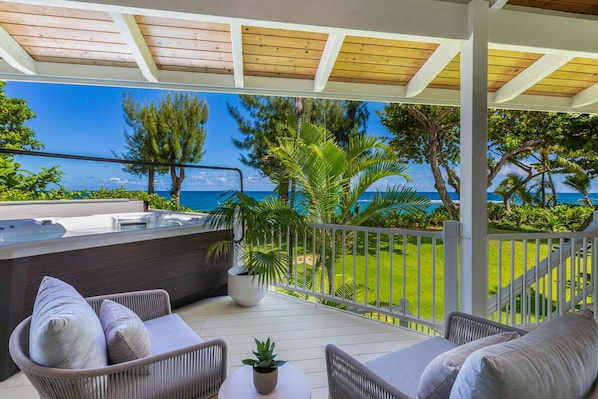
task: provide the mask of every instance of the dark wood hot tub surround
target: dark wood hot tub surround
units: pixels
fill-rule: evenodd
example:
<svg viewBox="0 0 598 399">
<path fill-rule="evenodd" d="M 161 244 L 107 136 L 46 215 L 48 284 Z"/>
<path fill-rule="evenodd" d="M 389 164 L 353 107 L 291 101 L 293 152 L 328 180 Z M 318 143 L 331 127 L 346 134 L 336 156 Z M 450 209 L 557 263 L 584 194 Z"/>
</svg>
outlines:
<svg viewBox="0 0 598 399">
<path fill-rule="evenodd" d="M 0 382 L 14 374 L 17 370 L 8 353 L 8 340 L 12 331 L 20 321 L 32 313 L 33 304 L 39 284 L 45 275 L 59 278 L 74 286 L 84 296 L 90 296 L 128 291 L 159 288 L 169 291 L 173 308 L 177 308 L 202 299 L 226 294 L 229 258 L 222 258 L 215 264 L 206 264 L 205 259 L 208 247 L 214 242 L 225 239 L 225 231 L 209 231 L 185 235 L 96 247 L 10 259 L 0 260 L 0 321 Z"/>
</svg>

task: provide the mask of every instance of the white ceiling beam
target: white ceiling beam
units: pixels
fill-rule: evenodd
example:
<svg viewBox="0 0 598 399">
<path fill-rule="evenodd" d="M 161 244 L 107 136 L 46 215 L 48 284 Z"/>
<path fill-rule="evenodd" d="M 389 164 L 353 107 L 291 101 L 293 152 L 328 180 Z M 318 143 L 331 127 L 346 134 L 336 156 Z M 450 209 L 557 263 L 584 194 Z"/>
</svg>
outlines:
<svg viewBox="0 0 598 399">
<path fill-rule="evenodd" d="M 544 55 L 518 75 L 496 91 L 494 101 L 497 103 L 503 103 L 509 101 L 518 96 L 570 61 L 574 57 L 570 57 L 555 55 Z"/>
<path fill-rule="evenodd" d="M 331 73 L 346 36 L 344 34 L 332 33 L 328 37 L 316 74 L 314 84 L 314 91 L 317 93 L 322 92 L 325 88 L 328 82 Z"/>
<path fill-rule="evenodd" d="M 14 39 L 4 28 L 0 27 L 0 57 L 10 64 L 14 68 L 23 73 L 28 74 L 36 74 L 36 62 Z"/>
<path fill-rule="evenodd" d="M 456 43 L 450 44 L 441 44 L 412 78 L 407 85 L 406 95 L 409 99 L 420 94 L 434 79 L 454 58 L 460 52 L 460 44 Z"/>
<path fill-rule="evenodd" d="M 235 86 L 239 88 L 244 88 L 244 67 L 243 58 L 242 35 L 242 26 L 238 23 L 234 22 L 230 24 L 231 38 L 232 54 L 234 74 Z"/>
<path fill-rule="evenodd" d="M 491 0 L 490 3 L 490 8 L 496 9 L 500 9 L 504 7 L 507 4 L 508 0 Z"/>
<path fill-rule="evenodd" d="M 589 105 L 595 104 L 598 100 L 598 84 L 594 84 L 594 85 L 584 90 L 571 98 L 571 108 L 577 108 Z"/>
<path fill-rule="evenodd" d="M 141 71 L 144 77 L 151 82 L 158 82 L 159 80 L 158 76 L 159 72 L 153 58 L 148 46 L 133 15 L 116 13 L 111 13 L 112 17 L 118 27 Z"/>
<path fill-rule="evenodd" d="M 489 48 L 529 52 L 597 58 L 598 54 L 598 24 L 595 19 L 583 17 L 567 17 L 559 15 L 550 15 L 504 9 L 491 9 L 489 13 Z"/>
<path fill-rule="evenodd" d="M 297 2 L 274 0 L 196 0 L 192 1 L 176 0 L 171 1 L 151 0 L 13 0 L 19 3 L 36 4 L 131 14 L 206 21 L 229 24 L 233 20 L 243 25 L 302 30 L 326 33 L 342 30 L 348 35 L 396 38 L 436 42 L 446 39 L 453 40 L 464 40 L 466 36 L 465 4 L 431 0 L 397 0 L 389 1 L 353 0 L 304 0 Z"/>
<path fill-rule="evenodd" d="M 236 88 L 233 75 L 170 71 L 160 71 L 161 80 L 158 84 L 147 81 L 137 68 L 37 62 L 38 75 L 28 75 L 16 72 L 5 60 L 0 60 L 0 80 L 15 81 L 25 81 L 139 88 L 161 88 L 167 90 L 183 90 L 224 93 L 313 97 L 313 80 L 288 79 L 246 76 L 244 88 Z M 460 106 L 460 95 L 458 90 L 426 88 L 419 96 L 412 98 L 406 97 L 406 86 L 379 85 L 338 82 L 331 81 L 318 96 L 322 98 L 385 102 L 407 102 L 417 104 L 427 104 Z M 489 107 L 541 111 L 564 112 L 576 112 L 598 114 L 598 103 L 583 105 L 572 109 L 571 99 L 566 97 L 527 95 L 523 94 L 506 103 L 498 103 L 494 101 L 495 93 L 488 93 Z"/>
</svg>

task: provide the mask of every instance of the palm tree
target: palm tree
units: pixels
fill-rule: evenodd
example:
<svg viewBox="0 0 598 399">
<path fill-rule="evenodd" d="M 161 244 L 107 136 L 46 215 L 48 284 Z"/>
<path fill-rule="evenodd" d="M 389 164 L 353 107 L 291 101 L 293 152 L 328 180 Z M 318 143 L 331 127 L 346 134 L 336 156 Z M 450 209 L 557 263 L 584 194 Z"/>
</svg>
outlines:
<svg viewBox="0 0 598 399">
<path fill-rule="evenodd" d="M 344 149 L 325 128 L 306 123 L 301 125 L 298 139 L 281 138 L 279 146 L 271 149 L 271 154 L 279 159 L 289 174 L 296 180 L 301 194 L 302 206 L 311 222 L 327 224 L 361 224 L 374 215 L 392 209 L 398 209 L 410 212 L 426 210 L 429 202 L 427 198 L 419 194 L 414 189 L 398 186 L 387 186 L 385 191 L 375 193 L 372 202 L 362 210 L 357 207 L 360 197 L 369 189 L 386 178 L 399 176 L 410 182 L 409 176 L 405 174 L 406 165 L 397 161 L 387 146 L 377 138 L 359 134 L 350 136 Z M 318 260 L 319 266 L 327 269 L 328 289 L 332 293 L 333 274 L 331 253 L 337 254 L 341 252 L 326 250 L 327 258 Z M 329 237 L 321 241 L 331 245 L 333 240 Z"/>
<path fill-rule="evenodd" d="M 532 195 L 526 187 L 526 183 L 530 180 L 516 173 L 510 173 L 501 182 L 494 192 L 495 193 L 503 197 L 503 202 L 507 213 L 511 213 L 511 200 L 518 197 L 521 200 L 522 204 L 531 204 L 532 200 Z"/>
<path fill-rule="evenodd" d="M 405 173 L 406 165 L 395 160 L 394 155 L 380 139 L 365 135 L 354 135 L 349 138 L 346 149 L 337 144 L 331 134 L 321 127 L 306 123 L 301 125 L 299 139 L 281 138 L 279 146 L 271 149 L 271 153 L 280 160 L 291 176 L 296 179 L 302 194 L 303 204 L 311 220 L 318 223 L 361 224 L 372 216 L 390 209 L 401 209 L 408 212 L 426 210 L 429 200 L 410 188 L 399 186 L 387 186 L 386 190 L 375 194 L 371 203 L 364 210 L 355 211 L 358 201 L 363 194 L 385 178 L 400 177 L 410 182 L 410 177 Z"/>
<path fill-rule="evenodd" d="M 587 206 L 591 207 L 593 206 L 591 200 L 589 196 L 591 185 L 591 181 L 588 175 L 580 171 L 576 171 L 575 173 L 566 176 L 563 182 L 566 185 L 582 195 L 584 199 L 582 200 Z"/>
</svg>

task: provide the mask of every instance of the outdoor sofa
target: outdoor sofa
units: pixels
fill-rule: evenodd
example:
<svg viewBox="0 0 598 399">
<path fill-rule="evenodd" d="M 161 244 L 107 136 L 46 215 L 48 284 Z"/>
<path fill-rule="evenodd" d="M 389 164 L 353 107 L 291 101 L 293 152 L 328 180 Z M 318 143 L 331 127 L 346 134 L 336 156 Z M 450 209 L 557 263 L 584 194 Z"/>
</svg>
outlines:
<svg viewBox="0 0 598 399">
<path fill-rule="evenodd" d="M 362 363 L 332 344 L 326 346 L 326 361 L 330 399 L 435 399 L 439 398 L 464 399 L 536 399 L 565 398 L 569 399 L 598 398 L 598 392 L 593 393 L 598 370 L 598 327 L 590 310 L 567 314 L 552 320 L 529 332 L 462 313 L 456 312 L 449 315 L 446 322 L 443 337 L 433 337 L 415 345 L 386 354 Z"/>
<path fill-rule="evenodd" d="M 69 285 L 57 279 L 46 276 L 40 285 L 33 314 L 20 323 L 11 335 L 9 345 L 11 357 L 37 390 L 41 398 L 67 399 L 154 398 L 210 398 L 216 395 L 226 376 L 227 347 L 223 340 L 204 341 L 176 314 L 171 314 L 169 294 L 163 290 L 149 290 L 83 298 Z M 44 366 L 39 363 L 50 363 L 55 366 Z"/>
</svg>

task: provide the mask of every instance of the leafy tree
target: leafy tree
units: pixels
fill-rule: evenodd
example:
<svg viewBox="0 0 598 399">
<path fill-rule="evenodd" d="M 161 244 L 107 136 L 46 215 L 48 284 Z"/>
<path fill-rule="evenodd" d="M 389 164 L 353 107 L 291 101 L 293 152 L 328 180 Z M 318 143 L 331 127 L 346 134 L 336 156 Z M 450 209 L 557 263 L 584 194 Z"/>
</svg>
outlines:
<svg viewBox="0 0 598 399">
<path fill-rule="evenodd" d="M 379 113 L 382 124 L 394 135 L 390 143 L 399 158 L 404 161 L 410 160 L 419 163 L 428 163 L 431 168 L 436 188 L 452 219 L 459 219 L 458 209 L 448 194 L 447 184 L 459 193 L 460 189 L 459 180 L 455 170 L 459 162 L 459 109 L 452 107 L 429 106 L 406 104 L 391 104 L 386 106 L 383 113 Z M 568 116 L 564 114 L 495 109 L 489 111 L 488 128 L 488 172 L 487 187 L 491 186 L 493 181 L 507 163 L 511 163 L 522 168 L 527 173 L 533 173 L 533 167 L 526 164 L 527 158 L 535 152 L 538 147 L 543 146 L 547 147 L 561 140 Z"/>
<path fill-rule="evenodd" d="M 26 104 L 24 99 L 8 98 L 4 92 L 5 82 L 0 81 L 0 147 L 5 149 L 34 151 L 44 148 L 43 144 L 35 138 L 35 132 L 29 127 L 24 124 L 35 116 L 33 112 Z M 62 174 L 58 165 L 48 168 L 42 168 L 40 172 L 36 173 L 23 169 L 21 164 L 15 161 L 14 156 L 7 154 L 0 154 L 0 191 L 18 191 L 30 193 L 30 200 L 43 197 L 51 184 L 59 184 Z"/>
<path fill-rule="evenodd" d="M 567 159 L 576 165 L 585 173 L 592 179 L 598 176 L 598 115 L 593 115 L 582 114 L 578 115 L 573 115 L 569 121 L 568 132 L 561 144 L 564 148 L 568 150 Z"/>
<path fill-rule="evenodd" d="M 593 207 L 591 199 L 589 195 L 591 186 L 591 180 L 588 175 L 582 172 L 578 171 L 574 173 L 566 176 L 563 182 L 565 185 L 571 188 L 582 195 L 584 199 L 583 200 L 586 205 L 590 207 Z"/>
<path fill-rule="evenodd" d="M 511 213 L 511 200 L 518 197 L 521 200 L 522 204 L 531 204 L 532 200 L 532 197 L 529 191 L 526 187 L 527 182 L 529 182 L 532 178 L 526 178 L 516 173 L 509 173 L 504 180 L 503 179 L 494 192 L 503 197 L 503 201 L 507 213 Z"/>
<path fill-rule="evenodd" d="M 159 136 L 159 127 L 157 107 L 153 101 L 148 105 L 143 105 L 139 102 L 135 101 L 132 96 L 125 94 L 123 101 L 123 108 L 125 121 L 132 131 L 130 133 L 125 131 L 125 143 L 126 152 L 119 158 L 129 160 L 150 162 L 158 162 L 165 158 L 164 150 L 165 152 L 164 138 Z M 145 165 L 137 164 L 129 164 L 124 167 L 124 170 L 136 176 L 148 176 L 148 183 L 147 192 L 151 194 L 154 193 L 154 185 L 156 171 L 160 174 L 166 173 L 167 169 L 163 167 L 162 168 L 149 164 Z"/>
<path fill-rule="evenodd" d="M 351 135 L 365 133 L 369 115 L 366 104 L 362 102 L 342 101 L 318 99 L 255 96 L 241 95 L 241 109 L 228 104 L 228 110 L 236 121 L 240 131 L 245 137 L 241 140 L 233 139 L 233 143 L 237 148 L 247 151 L 247 155 L 241 155 L 240 159 L 243 164 L 253 167 L 259 170 L 277 185 L 276 191 L 280 197 L 286 199 L 289 191 L 289 176 L 285 174 L 278 159 L 269 156 L 269 148 L 276 145 L 279 137 L 293 137 L 299 129 L 297 123 L 308 122 L 323 126 L 333 133 L 338 143 L 346 143 Z M 296 115 L 295 124 L 288 124 L 287 115 Z"/>
<path fill-rule="evenodd" d="M 204 154 L 204 146 L 206 135 L 205 126 L 208 116 L 208 104 L 202 99 L 188 93 L 177 92 L 173 95 L 169 93 L 162 97 L 158 110 L 159 128 L 164 139 L 165 143 L 166 162 L 170 164 L 170 174 L 172 182 L 171 194 L 174 200 L 178 202 L 185 175 L 185 168 L 175 164 L 186 164 L 199 163 Z"/>
<path fill-rule="evenodd" d="M 390 145 L 400 161 L 405 162 L 411 161 L 419 164 L 428 163 L 431 169 L 434 181 L 434 185 L 439 194 L 444 205 L 452 219 L 458 219 L 459 213 L 456 205 L 450 197 L 447 184 L 459 193 L 459 180 L 455 171 L 459 161 L 459 145 L 460 141 L 459 132 L 460 117 L 458 108 L 436 106 L 404 104 L 391 104 L 386 106 L 383 113 L 378 113 L 382 123 L 394 136 L 390 141 Z"/>
<path fill-rule="evenodd" d="M 203 147 L 206 135 L 204 126 L 208 117 L 208 105 L 204 100 L 188 93 L 178 92 L 174 94 L 168 93 L 164 94 L 157 105 L 153 102 L 147 105 L 136 102 L 129 96 L 125 96 L 123 103 L 126 124 L 132 129 L 131 133 L 125 132 L 126 146 L 127 152 L 120 158 L 151 163 L 169 164 L 169 167 L 157 167 L 153 165 L 129 165 L 125 169 L 135 175 L 148 175 L 148 193 L 154 193 L 154 174 L 169 171 L 172 183 L 171 194 L 175 201 L 179 201 L 182 184 L 185 178 L 185 167 L 176 165 L 198 163 L 204 155 Z"/>
</svg>

